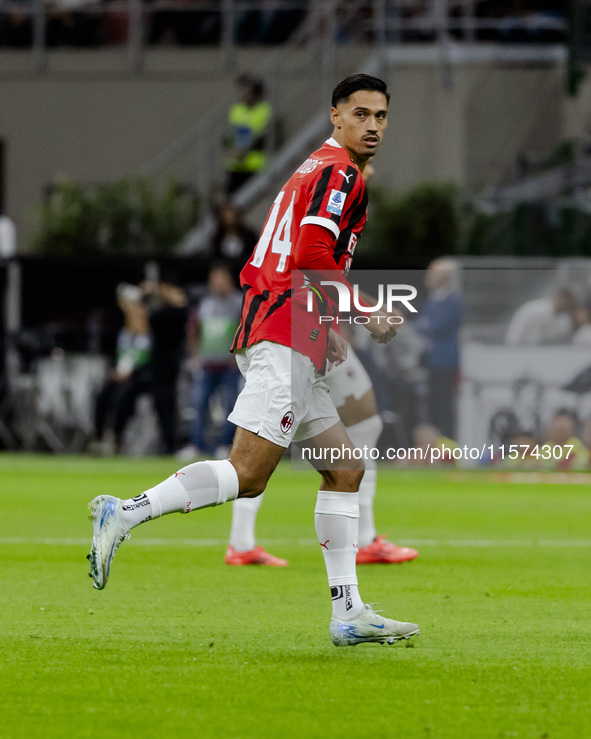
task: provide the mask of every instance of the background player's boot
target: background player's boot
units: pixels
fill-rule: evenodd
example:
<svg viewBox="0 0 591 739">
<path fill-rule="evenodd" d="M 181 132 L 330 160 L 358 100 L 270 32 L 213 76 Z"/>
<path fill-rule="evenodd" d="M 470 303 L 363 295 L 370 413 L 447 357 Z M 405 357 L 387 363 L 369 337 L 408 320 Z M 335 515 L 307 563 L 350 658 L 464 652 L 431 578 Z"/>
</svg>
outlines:
<svg viewBox="0 0 591 739">
<path fill-rule="evenodd" d="M 348 646 L 368 642 L 372 642 L 392 644 L 401 640 L 407 640 L 420 633 L 419 625 L 412 623 L 400 622 L 383 617 L 366 604 L 363 611 L 356 617 L 350 621 L 344 621 L 333 616 L 330 626 L 330 633 L 332 641 L 335 646 Z"/>
<path fill-rule="evenodd" d="M 225 556 L 225 563 L 229 565 L 262 565 L 278 567 L 283 567 L 288 566 L 289 562 L 287 560 L 276 557 L 268 552 L 261 546 L 255 546 L 252 550 L 243 552 L 237 551 L 231 546 L 228 546 Z"/>
<path fill-rule="evenodd" d="M 380 535 L 376 537 L 371 544 L 358 550 L 356 557 L 357 564 L 388 563 L 400 563 L 413 560 L 419 555 L 418 550 L 408 547 L 398 546 L 388 541 L 385 537 Z"/>
<path fill-rule="evenodd" d="M 123 540 L 130 538 L 129 529 L 123 524 L 122 508 L 123 500 L 112 496 L 104 495 L 95 498 L 87 505 L 92 514 L 88 517 L 93 525 L 93 538 L 90 552 L 87 558 L 90 562 L 91 571 L 90 575 L 93 579 L 93 584 L 96 589 L 102 589 L 106 586 L 109 576 L 112 559 Z"/>
</svg>

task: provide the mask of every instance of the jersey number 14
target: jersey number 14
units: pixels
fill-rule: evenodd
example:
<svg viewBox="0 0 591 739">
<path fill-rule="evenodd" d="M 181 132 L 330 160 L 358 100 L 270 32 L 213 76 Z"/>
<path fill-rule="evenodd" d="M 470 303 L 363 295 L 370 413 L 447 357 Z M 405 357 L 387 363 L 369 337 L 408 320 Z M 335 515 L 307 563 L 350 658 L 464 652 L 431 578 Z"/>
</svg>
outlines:
<svg viewBox="0 0 591 739">
<path fill-rule="evenodd" d="M 254 252 L 251 264 L 256 267 L 261 267 L 270 245 L 271 252 L 280 255 L 276 271 L 281 272 L 285 271 L 287 259 L 291 252 L 292 245 L 291 238 L 291 229 L 295 196 L 295 190 L 292 194 L 291 202 L 278 224 L 277 222 L 282 202 L 286 192 L 282 190 L 275 200 L 267 222 Z"/>
</svg>

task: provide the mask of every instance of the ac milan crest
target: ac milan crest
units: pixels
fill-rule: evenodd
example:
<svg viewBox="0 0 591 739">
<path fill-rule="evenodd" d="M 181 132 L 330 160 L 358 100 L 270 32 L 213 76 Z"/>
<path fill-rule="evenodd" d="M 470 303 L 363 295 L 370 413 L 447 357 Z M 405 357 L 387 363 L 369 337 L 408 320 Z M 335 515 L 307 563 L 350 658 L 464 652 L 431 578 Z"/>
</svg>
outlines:
<svg viewBox="0 0 591 739">
<path fill-rule="evenodd" d="M 289 432 L 293 425 L 294 419 L 294 415 L 292 411 L 288 411 L 283 417 L 281 421 L 280 426 L 281 430 L 284 434 Z"/>
</svg>

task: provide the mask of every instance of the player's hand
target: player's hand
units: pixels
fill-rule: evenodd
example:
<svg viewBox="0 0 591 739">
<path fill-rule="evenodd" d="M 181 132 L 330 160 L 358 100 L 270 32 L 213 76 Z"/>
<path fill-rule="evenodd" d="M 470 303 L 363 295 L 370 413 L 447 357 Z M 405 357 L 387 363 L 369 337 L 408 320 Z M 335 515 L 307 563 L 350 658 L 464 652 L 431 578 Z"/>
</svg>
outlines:
<svg viewBox="0 0 591 739">
<path fill-rule="evenodd" d="M 377 343 L 384 344 L 388 343 L 397 333 L 396 327 L 395 323 L 391 323 L 387 320 L 389 316 L 380 311 L 370 314 L 370 318 L 369 322 L 363 325 L 370 333 L 372 340 Z"/>
<path fill-rule="evenodd" d="M 330 328 L 328 336 L 328 346 L 326 354 L 327 362 L 327 371 L 331 370 L 333 366 L 339 366 L 347 357 L 348 343 L 338 334 Z"/>
<path fill-rule="evenodd" d="M 398 328 L 403 327 L 406 321 L 406 316 L 399 310 L 395 308 L 391 308 L 387 313 L 388 316 L 394 317 L 396 332 L 397 335 Z"/>
</svg>

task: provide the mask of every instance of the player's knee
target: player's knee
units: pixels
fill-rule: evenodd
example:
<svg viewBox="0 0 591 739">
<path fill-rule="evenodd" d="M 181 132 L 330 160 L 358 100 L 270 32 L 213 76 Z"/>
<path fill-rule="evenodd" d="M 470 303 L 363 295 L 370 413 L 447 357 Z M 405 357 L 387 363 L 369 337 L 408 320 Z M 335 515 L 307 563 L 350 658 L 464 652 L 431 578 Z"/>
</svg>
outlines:
<svg viewBox="0 0 591 739">
<path fill-rule="evenodd" d="M 365 471 L 364 465 L 361 469 L 339 470 L 329 470 L 321 472 L 327 489 L 332 490 L 346 492 L 357 492 Z"/>
<path fill-rule="evenodd" d="M 253 498 L 262 494 L 266 487 L 270 475 L 264 470 L 252 470 L 242 465 L 235 465 L 239 482 L 239 497 L 244 497 Z"/>
<path fill-rule="evenodd" d="M 347 471 L 347 475 L 346 482 L 351 487 L 347 488 L 352 491 L 357 491 L 362 480 L 365 472 L 365 467 L 362 469 L 351 470 Z"/>
<path fill-rule="evenodd" d="M 267 484 L 261 485 L 254 482 L 246 482 L 244 485 L 244 490 L 241 484 L 240 489 L 238 496 L 240 498 L 254 498 L 260 496 L 265 490 Z"/>
</svg>

